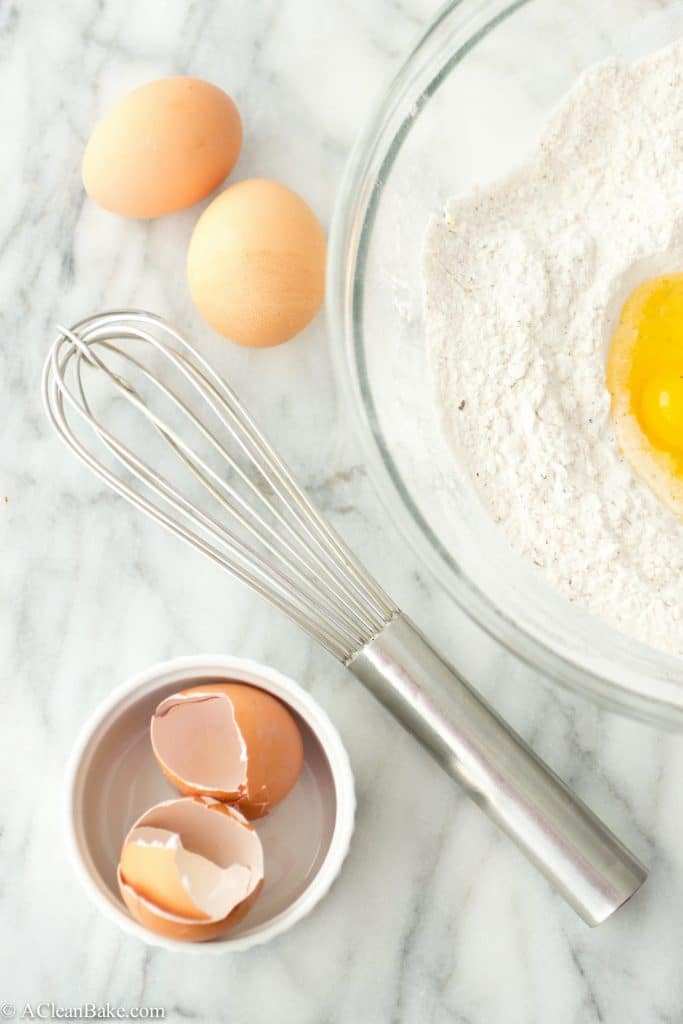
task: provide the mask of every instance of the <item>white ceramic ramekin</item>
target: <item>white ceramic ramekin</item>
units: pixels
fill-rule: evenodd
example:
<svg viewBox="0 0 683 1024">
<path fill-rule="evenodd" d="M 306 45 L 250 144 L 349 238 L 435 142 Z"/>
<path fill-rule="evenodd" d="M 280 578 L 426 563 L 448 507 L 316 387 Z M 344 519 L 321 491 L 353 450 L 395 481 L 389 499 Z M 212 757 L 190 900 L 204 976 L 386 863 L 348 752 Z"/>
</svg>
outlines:
<svg viewBox="0 0 683 1024">
<path fill-rule="evenodd" d="M 123 930 L 149 944 L 175 951 L 213 953 L 244 950 L 274 938 L 303 918 L 323 897 L 337 875 L 348 850 L 354 824 L 355 802 L 353 777 L 345 749 L 330 719 L 306 691 L 275 669 L 246 660 L 225 656 L 202 655 L 158 663 L 125 683 L 95 710 L 83 727 L 66 770 L 65 833 L 77 875 L 95 905 Z M 130 917 L 118 893 L 116 870 L 122 840 L 137 817 L 153 804 L 177 794 L 163 776 L 154 759 L 149 740 L 149 720 L 158 702 L 179 689 L 205 681 L 229 679 L 252 683 L 278 697 L 294 713 L 304 739 L 304 763 L 297 785 L 271 814 L 255 823 L 264 847 L 266 877 L 262 893 L 242 922 L 223 937 L 206 943 L 190 943 L 171 940 L 149 932 Z"/>
</svg>

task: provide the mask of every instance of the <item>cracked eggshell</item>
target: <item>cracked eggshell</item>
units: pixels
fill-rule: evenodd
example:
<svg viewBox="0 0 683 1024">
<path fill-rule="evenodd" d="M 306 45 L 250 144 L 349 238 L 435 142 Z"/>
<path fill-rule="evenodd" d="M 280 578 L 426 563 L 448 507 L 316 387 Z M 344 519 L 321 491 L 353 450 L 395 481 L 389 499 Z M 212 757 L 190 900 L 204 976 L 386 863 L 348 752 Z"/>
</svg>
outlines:
<svg viewBox="0 0 683 1024">
<path fill-rule="evenodd" d="M 263 886 L 263 851 L 258 835 L 242 814 L 225 804 L 206 797 L 187 797 L 161 803 L 146 811 L 134 824 L 123 843 L 117 875 L 121 895 L 131 915 L 143 926 L 167 938 L 194 942 L 212 939 L 224 934 L 242 920 L 253 904 Z"/>
<path fill-rule="evenodd" d="M 272 667 L 233 656 L 202 654 L 151 665 L 110 692 L 83 724 L 66 768 L 62 822 L 69 856 L 77 879 L 97 911 L 129 937 L 178 955 L 207 957 L 235 954 L 271 941 L 304 919 L 326 894 L 345 859 L 353 831 L 355 801 L 353 776 L 343 744 L 328 716 L 307 690 Z M 167 784 L 151 751 L 149 725 L 155 708 L 168 696 L 186 688 L 206 686 L 206 680 L 244 683 L 264 690 L 280 700 L 294 718 L 304 741 L 304 762 L 297 784 L 271 817 L 255 823 L 262 844 L 266 875 L 264 884 L 250 910 L 237 925 L 209 942 L 186 941 L 151 930 L 129 912 L 120 892 L 117 874 L 123 838 L 146 809 L 169 799 Z M 243 913 L 243 905 L 232 913 Z M 147 910 L 142 902 L 140 916 Z"/>
<path fill-rule="evenodd" d="M 235 804 L 250 820 L 262 817 L 281 801 L 294 786 L 300 773 L 304 754 L 301 734 L 291 714 L 279 700 L 258 687 L 236 682 L 203 684 L 170 696 L 159 704 L 151 720 L 150 733 L 154 754 L 164 774 L 179 791 L 190 795 L 202 794 Z"/>
</svg>

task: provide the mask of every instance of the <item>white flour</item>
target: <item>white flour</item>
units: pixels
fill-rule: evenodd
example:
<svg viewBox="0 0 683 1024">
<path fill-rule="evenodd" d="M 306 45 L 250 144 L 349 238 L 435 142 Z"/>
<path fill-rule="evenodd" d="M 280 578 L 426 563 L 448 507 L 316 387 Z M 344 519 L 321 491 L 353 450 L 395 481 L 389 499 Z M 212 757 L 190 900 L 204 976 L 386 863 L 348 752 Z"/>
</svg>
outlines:
<svg viewBox="0 0 683 1024">
<path fill-rule="evenodd" d="M 683 654 L 683 524 L 665 509 L 621 458 L 610 429 L 609 400 L 604 381 L 606 349 L 615 315 L 630 288 L 652 273 L 683 269 L 683 44 L 677 44 L 629 67 L 610 61 L 584 74 L 554 117 L 530 161 L 514 175 L 492 187 L 448 202 L 447 219 L 429 225 L 424 260 L 427 332 L 439 411 L 450 442 L 492 515 L 502 525 L 512 546 L 570 599 L 643 643 Z"/>
</svg>

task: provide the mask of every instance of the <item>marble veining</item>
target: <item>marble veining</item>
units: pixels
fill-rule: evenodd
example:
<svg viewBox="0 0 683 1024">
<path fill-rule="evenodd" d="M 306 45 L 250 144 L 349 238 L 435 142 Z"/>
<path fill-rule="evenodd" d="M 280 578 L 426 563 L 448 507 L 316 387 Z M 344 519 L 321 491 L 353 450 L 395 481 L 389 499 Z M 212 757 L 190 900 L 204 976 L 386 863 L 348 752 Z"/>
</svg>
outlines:
<svg viewBox="0 0 683 1024">
<path fill-rule="evenodd" d="M 622 719 L 549 685 L 504 653 L 448 601 L 385 519 L 336 395 L 323 318 L 294 343 L 265 354 L 234 349 L 214 336 L 192 310 L 184 280 L 184 253 L 196 210 L 147 224 L 124 222 L 85 202 L 78 179 L 82 147 L 96 115 L 132 86 L 165 73 L 191 72 L 214 80 L 236 96 L 247 130 L 237 176 L 277 176 L 304 194 L 327 225 L 345 157 L 369 108 L 434 10 L 431 0 L 352 0 L 322 5 L 309 0 L 206 3 L 201 0 L 68 0 L 62 5 L 28 0 L 0 5 L 2 116 L 0 235 L 2 450 L 0 460 L 0 656 L 2 743 L 0 859 L 0 1001 L 162 1005 L 169 1020 L 239 1024 L 675 1024 L 683 1018 L 683 881 L 679 781 L 683 776 L 683 739 Z M 71 322 L 92 310 L 130 304 L 156 309 L 189 330 L 226 374 L 333 522 L 395 598 L 562 775 L 615 827 L 652 868 L 650 880 L 628 907 L 602 928 L 590 931 L 348 674 L 285 619 L 208 562 L 145 522 L 92 479 L 52 437 L 39 402 L 39 374 L 55 321 Z M 84 716 L 119 682 L 157 659 L 218 650 L 268 661 L 303 682 L 331 714 L 350 752 L 359 798 L 357 830 L 346 867 L 327 898 L 308 919 L 272 944 L 235 957 L 180 958 L 128 940 L 90 906 L 70 870 L 59 834 L 64 763 Z"/>
</svg>

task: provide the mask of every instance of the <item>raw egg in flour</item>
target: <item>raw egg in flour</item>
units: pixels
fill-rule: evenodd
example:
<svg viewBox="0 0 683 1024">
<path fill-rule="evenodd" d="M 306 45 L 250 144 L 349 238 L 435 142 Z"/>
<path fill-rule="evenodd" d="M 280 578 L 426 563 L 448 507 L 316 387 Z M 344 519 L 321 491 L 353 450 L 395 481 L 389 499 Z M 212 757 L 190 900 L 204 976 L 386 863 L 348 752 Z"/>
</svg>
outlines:
<svg viewBox="0 0 683 1024">
<path fill-rule="evenodd" d="M 607 368 L 607 384 L 611 397 L 611 415 L 617 441 L 626 459 L 662 502 L 679 516 L 683 516 L 683 272 L 650 279 L 642 283 L 630 296 L 624 306 L 610 345 Z"/>
<path fill-rule="evenodd" d="M 234 804 L 249 820 L 262 817 L 284 798 L 297 781 L 303 763 L 303 743 L 299 729 L 292 715 L 278 699 L 255 686 L 235 682 L 203 684 L 175 694 L 162 701 L 155 710 L 150 726 L 152 749 L 162 770 L 171 783 L 184 794 L 204 795 Z"/>
</svg>

